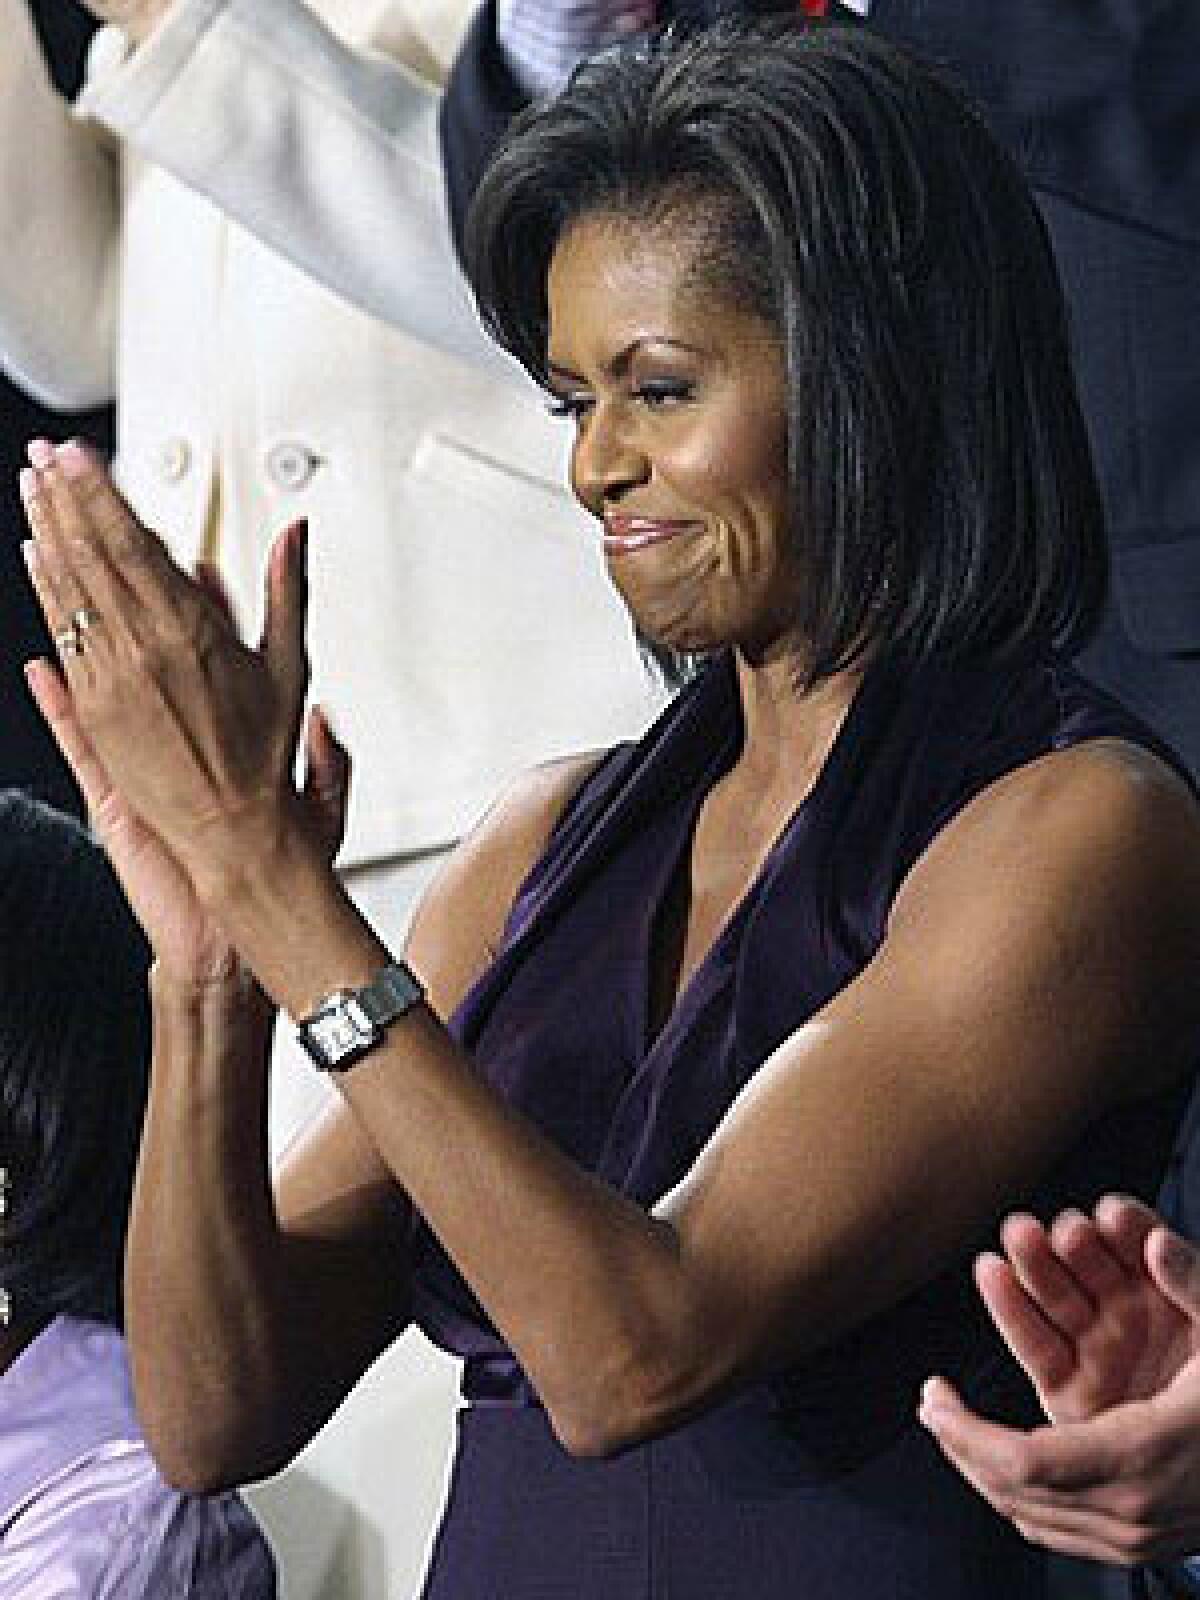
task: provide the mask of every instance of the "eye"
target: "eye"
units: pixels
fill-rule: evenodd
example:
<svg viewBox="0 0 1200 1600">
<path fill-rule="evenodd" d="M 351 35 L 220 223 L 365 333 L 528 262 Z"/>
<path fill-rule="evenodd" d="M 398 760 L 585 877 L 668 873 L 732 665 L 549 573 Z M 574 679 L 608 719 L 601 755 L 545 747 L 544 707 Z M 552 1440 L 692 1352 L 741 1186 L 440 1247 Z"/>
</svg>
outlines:
<svg viewBox="0 0 1200 1600">
<path fill-rule="evenodd" d="M 692 399 L 694 394 L 694 386 L 691 382 L 680 379 L 656 379 L 643 381 L 634 390 L 635 398 L 651 410 L 666 408 Z"/>
<path fill-rule="evenodd" d="M 553 417 L 569 419 L 579 422 L 592 405 L 591 396 L 581 392 L 566 394 L 551 394 L 546 403 L 547 412 Z"/>
</svg>

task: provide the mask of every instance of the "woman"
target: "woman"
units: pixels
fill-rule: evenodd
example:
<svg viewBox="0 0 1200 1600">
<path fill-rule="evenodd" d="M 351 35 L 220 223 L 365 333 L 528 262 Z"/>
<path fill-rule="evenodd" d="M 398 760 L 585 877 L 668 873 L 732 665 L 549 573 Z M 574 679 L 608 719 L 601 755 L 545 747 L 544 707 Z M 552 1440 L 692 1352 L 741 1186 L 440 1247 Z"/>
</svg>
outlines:
<svg viewBox="0 0 1200 1600">
<path fill-rule="evenodd" d="M 99 848 L 74 822 L 13 791 L 0 793 L 0 1366 L 0 1595 L 6 1600 L 81 1596 L 155 1600 L 165 1595 L 221 1600 L 268 1600 L 276 1593 L 273 1562 L 257 1526 L 237 1497 L 195 1498 L 175 1492 L 159 1475 L 136 1422 L 121 1328 L 122 1254 L 148 1081 L 150 1020 L 146 991 L 147 948 Z"/>
<path fill-rule="evenodd" d="M 158 1043 L 127 1293 L 136 1380 L 149 1434 L 170 1477 L 205 1487 L 270 1471 L 304 1445 L 374 1357 L 412 1320 L 466 1359 L 458 1462 L 425 1593 L 434 1600 L 480 1596 L 1006 1596 L 1040 1593 L 1042 1562 L 948 1468 L 914 1416 L 919 1379 L 937 1369 L 1012 1416 L 1023 1392 L 973 1305 L 969 1255 L 1004 1208 L 1156 1182 L 1182 1093 L 1200 1010 L 1190 959 L 1200 932 L 1200 830 L 1194 798 L 1144 732 L 1061 664 L 1104 593 L 1101 529 L 1052 264 L 1024 188 L 974 118 L 940 82 L 876 41 L 765 25 L 600 59 L 519 126 L 482 186 L 473 225 L 474 283 L 487 321 L 574 420 L 574 490 L 599 522 L 609 569 L 645 637 L 694 679 L 641 744 L 536 772 L 467 841 L 425 901 L 402 966 L 352 911 L 295 804 L 289 774 L 305 690 L 303 528 L 276 546 L 264 645 L 249 651 L 129 514 L 85 450 L 37 443 L 25 481 L 31 573 L 63 660 L 30 668 L 34 693 L 76 767 L 139 821 L 142 849 L 118 863 L 152 930 L 188 928 L 195 960 L 161 961 L 154 987 Z M 334 1071 L 344 1102 L 270 1184 L 262 1154 L 263 1041 L 233 951 Z"/>
</svg>

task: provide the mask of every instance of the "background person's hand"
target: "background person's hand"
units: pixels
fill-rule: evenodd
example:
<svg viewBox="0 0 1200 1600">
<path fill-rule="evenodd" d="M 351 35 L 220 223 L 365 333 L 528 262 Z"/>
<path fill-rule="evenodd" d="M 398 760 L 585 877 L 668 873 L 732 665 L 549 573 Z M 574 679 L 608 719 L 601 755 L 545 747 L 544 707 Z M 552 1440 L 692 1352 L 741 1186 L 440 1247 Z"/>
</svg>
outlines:
<svg viewBox="0 0 1200 1600">
<path fill-rule="evenodd" d="M 1146 1207 L 1128 1197 L 1108 1196 L 1097 1206 L 1094 1218 L 1068 1211 L 1048 1231 L 1030 1217 L 1011 1218 L 1002 1233 L 1007 1258 L 983 1256 L 977 1266 L 978 1286 L 999 1331 L 1033 1382 L 1052 1424 L 1027 1432 L 993 1424 L 970 1410 L 945 1380 L 933 1378 L 923 1391 L 920 1415 L 948 1457 L 988 1500 L 1029 1539 L 1066 1553 L 1124 1565 L 1200 1551 L 1200 1256 Z"/>
</svg>

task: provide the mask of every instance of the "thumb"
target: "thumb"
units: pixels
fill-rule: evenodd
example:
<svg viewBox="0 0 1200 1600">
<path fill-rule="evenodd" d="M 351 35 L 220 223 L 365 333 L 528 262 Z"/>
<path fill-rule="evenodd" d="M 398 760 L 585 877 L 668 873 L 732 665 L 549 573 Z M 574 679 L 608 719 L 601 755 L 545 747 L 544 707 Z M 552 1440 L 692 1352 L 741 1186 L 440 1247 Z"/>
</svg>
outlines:
<svg viewBox="0 0 1200 1600">
<path fill-rule="evenodd" d="M 295 727 L 298 731 L 308 680 L 306 633 L 308 589 L 307 576 L 308 519 L 302 519 L 290 525 L 274 542 L 268 558 L 265 614 L 260 649 L 270 673 L 294 711 Z"/>
<path fill-rule="evenodd" d="M 306 766 L 303 791 L 310 816 L 331 861 L 335 859 L 344 837 L 348 807 L 351 767 L 349 754 L 334 733 L 323 708 L 315 705 L 309 715 L 305 744 Z"/>
<path fill-rule="evenodd" d="M 1145 1261 L 1151 1278 L 1164 1295 L 1193 1322 L 1200 1322 L 1200 1254 L 1192 1244 L 1162 1224 L 1154 1228 L 1147 1238 L 1145 1246 Z"/>
</svg>

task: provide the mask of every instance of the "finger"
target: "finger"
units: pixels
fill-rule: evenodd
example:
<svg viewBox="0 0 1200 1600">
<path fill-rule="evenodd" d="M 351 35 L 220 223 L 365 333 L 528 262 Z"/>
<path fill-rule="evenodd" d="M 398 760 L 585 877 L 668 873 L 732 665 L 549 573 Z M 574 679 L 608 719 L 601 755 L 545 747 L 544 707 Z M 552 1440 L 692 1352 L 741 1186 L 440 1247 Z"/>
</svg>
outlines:
<svg viewBox="0 0 1200 1600">
<path fill-rule="evenodd" d="M 1045 1317 L 1070 1338 L 1078 1338 L 1091 1326 L 1095 1317 L 1095 1306 L 1056 1254 L 1048 1232 L 1034 1217 L 1016 1213 L 1007 1219 L 1001 1228 L 1001 1241 L 1012 1268 L 1027 1294 L 1038 1306 Z"/>
<path fill-rule="evenodd" d="M 34 701 L 81 792 L 88 814 L 103 827 L 107 812 L 115 796 L 110 780 L 82 729 L 74 710 L 69 691 L 58 672 L 45 660 L 26 662 L 25 676 Z"/>
<path fill-rule="evenodd" d="M 919 1418 L 958 1465 L 991 1487 L 989 1492 L 1026 1495 L 1032 1501 L 1047 1502 L 1087 1491 L 1108 1492 L 1112 1484 L 1119 1482 L 1127 1457 L 1133 1407 L 1117 1407 L 1085 1423 L 1047 1425 L 1027 1431 L 988 1421 L 967 1407 L 949 1384 L 936 1380 L 924 1388 Z"/>
<path fill-rule="evenodd" d="M 1094 1215 L 1097 1225 L 1110 1249 L 1119 1257 L 1129 1272 L 1137 1275 L 1145 1270 L 1145 1244 L 1151 1230 L 1162 1221 L 1153 1210 L 1134 1197 L 1120 1194 L 1110 1194 L 1103 1197 L 1094 1208 Z"/>
<path fill-rule="evenodd" d="M 72 590 L 63 584 L 61 570 L 48 544 L 35 538 L 22 542 L 22 554 L 33 589 L 63 670 L 69 671 L 76 684 L 88 681 L 90 669 L 83 659 L 85 644 L 76 621 L 71 616 L 82 617 L 84 609 L 72 604 Z M 46 514 L 36 490 L 22 482 L 21 494 L 27 501 L 27 516 L 32 512 L 31 525 Z"/>
<path fill-rule="evenodd" d="M 66 619 L 86 619 L 89 635 L 84 644 L 93 664 L 111 670 L 111 655 L 117 639 L 125 632 L 124 617 L 131 610 L 128 589 L 97 549 L 89 531 L 89 522 L 52 454 L 50 465 L 39 468 L 31 477 L 22 475 L 22 493 L 27 496 L 27 511 L 43 563 L 54 579 Z M 45 441 L 33 441 L 28 448 L 32 460 L 45 461 Z"/>
<path fill-rule="evenodd" d="M 101 458 L 81 441 L 71 440 L 56 449 L 52 466 L 45 472 L 61 535 L 68 544 L 71 567 L 84 578 L 100 609 L 114 607 L 122 615 L 135 615 L 144 608 L 162 612 L 166 574 L 175 570 L 159 539 L 140 523 L 115 487 Z"/>
<path fill-rule="evenodd" d="M 1040 1392 L 1062 1384 L 1076 1368 L 1074 1345 L 1043 1313 L 1037 1303 L 1028 1295 L 1009 1263 L 999 1256 L 989 1253 L 979 1257 L 975 1265 L 975 1280 L 982 1299 L 997 1329 L 1008 1348 Z"/>
<path fill-rule="evenodd" d="M 1193 1322 L 1200 1321 L 1200 1256 L 1194 1246 L 1162 1224 L 1152 1229 L 1146 1240 L 1145 1253 L 1146 1266 L 1153 1280 L 1168 1299 Z"/>
<path fill-rule="evenodd" d="M 103 636 L 115 659 L 130 653 L 136 660 L 141 650 L 173 652 L 184 641 L 193 644 L 214 621 L 225 627 L 224 614 L 205 587 L 196 584 L 172 561 L 161 541 L 137 519 L 114 485 L 102 460 L 80 441 L 72 440 L 58 447 L 53 468 L 47 474 L 58 524 L 71 554 L 72 565 L 93 596 Z M 118 660 L 107 661 L 97 650 L 97 669 L 105 674 L 118 670 Z"/>
<path fill-rule="evenodd" d="M 1124 1294 L 1130 1286 L 1130 1276 L 1119 1256 L 1111 1249 L 1096 1223 L 1079 1210 L 1066 1210 L 1056 1218 L 1051 1230 L 1051 1242 L 1058 1256 L 1085 1293 L 1097 1307 L 1103 1306 L 1110 1298 Z"/>
<path fill-rule="evenodd" d="M 298 728 L 308 681 L 306 638 L 308 588 L 307 581 L 307 519 L 302 519 L 287 528 L 273 543 L 268 562 L 264 627 L 260 647 L 272 676 L 284 695 L 286 703 L 293 705 Z"/>
<path fill-rule="evenodd" d="M 952 1458 L 960 1471 L 988 1496 L 1023 1480 L 1022 1460 L 1027 1436 L 1023 1431 L 989 1421 L 966 1405 L 952 1384 L 936 1375 L 923 1384 L 918 1410 L 918 1420 L 933 1435 L 944 1452 Z"/>
</svg>

